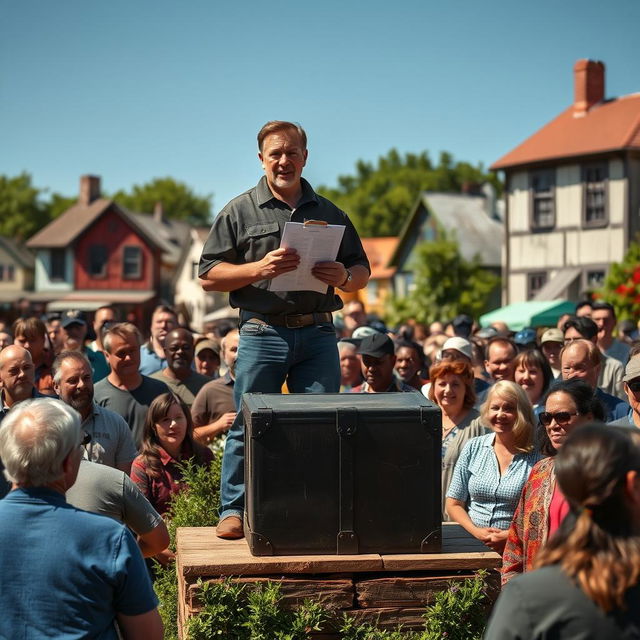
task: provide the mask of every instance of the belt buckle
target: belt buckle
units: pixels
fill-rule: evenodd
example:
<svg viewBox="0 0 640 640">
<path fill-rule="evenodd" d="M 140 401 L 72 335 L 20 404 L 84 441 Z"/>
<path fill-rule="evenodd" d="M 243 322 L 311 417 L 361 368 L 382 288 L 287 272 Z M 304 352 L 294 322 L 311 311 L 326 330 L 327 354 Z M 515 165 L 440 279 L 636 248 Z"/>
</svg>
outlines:
<svg viewBox="0 0 640 640">
<path fill-rule="evenodd" d="M 303 322 L 303 318 L 305 314 L 291 314 L 285 316 L 285 326 L 292 329 L 301 328 L 304 326 Z"/>
</svg>

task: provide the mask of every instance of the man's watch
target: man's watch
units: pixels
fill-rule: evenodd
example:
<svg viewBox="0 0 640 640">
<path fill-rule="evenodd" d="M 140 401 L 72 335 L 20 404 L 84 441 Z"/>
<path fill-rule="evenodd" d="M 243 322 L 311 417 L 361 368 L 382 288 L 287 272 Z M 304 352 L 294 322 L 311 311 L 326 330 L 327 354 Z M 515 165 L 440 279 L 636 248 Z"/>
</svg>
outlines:
<svg viewBox="0 0 640 640">
<path fill-rule="evenodd" d="M 353 278 L 351 271 L 348 269 L 346 269 L 346 275 L 347 273 L 345 280 L 339 285 L 339 288 L 342 288 L 350 282 L 352 281 L 352 276 Z"/>
</svg>

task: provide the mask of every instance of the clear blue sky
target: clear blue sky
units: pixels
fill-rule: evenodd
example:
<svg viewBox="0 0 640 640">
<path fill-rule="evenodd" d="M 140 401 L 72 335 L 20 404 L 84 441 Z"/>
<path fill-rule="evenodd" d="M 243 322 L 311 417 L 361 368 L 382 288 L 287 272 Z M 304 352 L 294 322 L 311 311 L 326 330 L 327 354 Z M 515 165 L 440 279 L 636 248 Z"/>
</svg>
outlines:
<svg viewBox="0 0 640 640">
<path fill-rule="evenodd" d="M 314 184 L 334 185 L 339 174 L 351 173 L 358 158 L 374 161 L 392 147 L 411 152 L 428 151 L 435 160 L 441 150 L 451 151 L 456 159 L 489 165 L 570 104 L 573 97 L 573 63 L 586 56 L 606 63 L 606 90 L 609 97 L 640 91 L 640 0 L 539 0 L 533 3 L 508 0 L 323 1 L 219 2 L 212 0 L 110 0 L 104 3 L 73 0 L 0 0 L 0 174 L 14 175 L 28 170 L 37 186 L 76 196 L 81 173 L 101 174 L 104 190 L 113 191 L 167 175 L 185 182 L 201 195 L 213 193 L 214 212 L 257 181 L 261 172 L 256 156 L 255 134 L 270 118 L 300 121 L 309 134 L 309 161 L 304 175 Z"/>
</svg>

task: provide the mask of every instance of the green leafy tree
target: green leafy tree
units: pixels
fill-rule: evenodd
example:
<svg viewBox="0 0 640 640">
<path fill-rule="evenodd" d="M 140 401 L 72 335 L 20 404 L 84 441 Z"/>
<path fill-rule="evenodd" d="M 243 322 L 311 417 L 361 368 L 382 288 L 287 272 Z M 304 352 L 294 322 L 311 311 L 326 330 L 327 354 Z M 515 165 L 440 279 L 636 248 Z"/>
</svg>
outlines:
<svg viewBox="0 0 640 640">
<path fill-rule="evenodd" d="M 470 262 L 461 256 L 456 240 L 441 234 L 441 238 L 434 241 L 422 243 L 416 247 L 416 257 L 412 266 L 414 275 L 414 287 L 410 295 L 401 298 L 391 297 L 386 320 L 392 324 L 398 324 L 411 319 L 427 324 L 443 318 L 452 318 L 459 314 L 464 313 L 477 317 L 485 311 L 489 297 L 500 281 L 498 276 L 483 268 L 477 254 Z"/>
<path fill-rule="evenodd" d="M 161 201 L 166 217 L 184 220 L 192 224 L 205 226 L 210 223 L 212 194 L 201 196 L 196 195 L 191 188 L 184 183 L 169 177 L 156 178 L 142 185 L 134 185 L 131 192 L 121 190 L 110 196 L 117 202 L 131 211 L 149 213 L 153 211 L 156 203 Z"/>
<path fill-rule="evenodd" d="M 465 162 L 455 162 L 450 153 L 441 153 L 438 165 L 433 165 L 426 151 L 419 154 L 408 153 L 401 157 L 396 149 L 391 149 L 386 156 L 379 157 L 376 165 L 360 160 L 355 165 L 355 175 L 343 175 L 338 177 L 338 186 L 334 188 L 319 186 L 317 191 L 347 212 L 358 231 L 364 237 L 394 236 L 398 234 L 407 216 L 422 191 L 460 192 L 465 184 L 479 184 L 487 181 L 492 183 L 500 194 L 502 185 L 494 174 L 484 172 L 482 165 L 474 166 Z"/>
<path fill-rule="evenodd" d="M 24 172 L 14 177 L 0 175 L 0 235 L 20 241 L 27 239 L 50 221 L 50 210 L 41 198 L 43 191 L 32 184 L 31 176 Z"/>
<path fill-rule="evenodd" d="M 593 293 L 594 298 L 601 299 L 610 303 L 614 306 L 618 320 L 631 320 L 636 321 L 640 316 L 640 239 L 636 239 L 630 246 L 623 260 L 618 263 L 612 263 L 609 272 L 601 289 Z"/>
</svg>

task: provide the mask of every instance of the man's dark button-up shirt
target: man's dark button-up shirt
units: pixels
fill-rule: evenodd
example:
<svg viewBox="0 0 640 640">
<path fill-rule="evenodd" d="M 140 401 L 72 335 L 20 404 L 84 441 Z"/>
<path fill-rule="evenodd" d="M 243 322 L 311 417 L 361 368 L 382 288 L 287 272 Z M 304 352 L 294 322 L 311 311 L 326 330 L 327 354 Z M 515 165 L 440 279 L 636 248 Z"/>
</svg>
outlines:
<svg viewBox="0 0 640 640">
<path fill-rule="evenodd" d="M 244 264 L 260 260 L 268 253 L 279 248 L 285 222 L 302 222 L 306 220 L 321 220 L 330 224 L 345 225 L 345 233 L 336 259 L 348 268 L 357 265 L 362 265 L 370 270 L 369 263 L 357 233 L 346 214 L 328 200 L 316 194 L 307 181 L 301 178 L 302 196 L 295 210 L 275 197 L 269 188 L 265 176 L 255 187 L 234 199 L 222 209 L 216 218 L 204 247 L 200 262 L 199 273 L 201 277 L 219 263 Z M 231 306 L 263 314 L 330 312 L 342 308 L 342 302 L 330 286 L 326 294 L 308 291 L 274 292 L 269 290 L 269 280 L 261 280 L 230 293 Z"/>
</svg>

